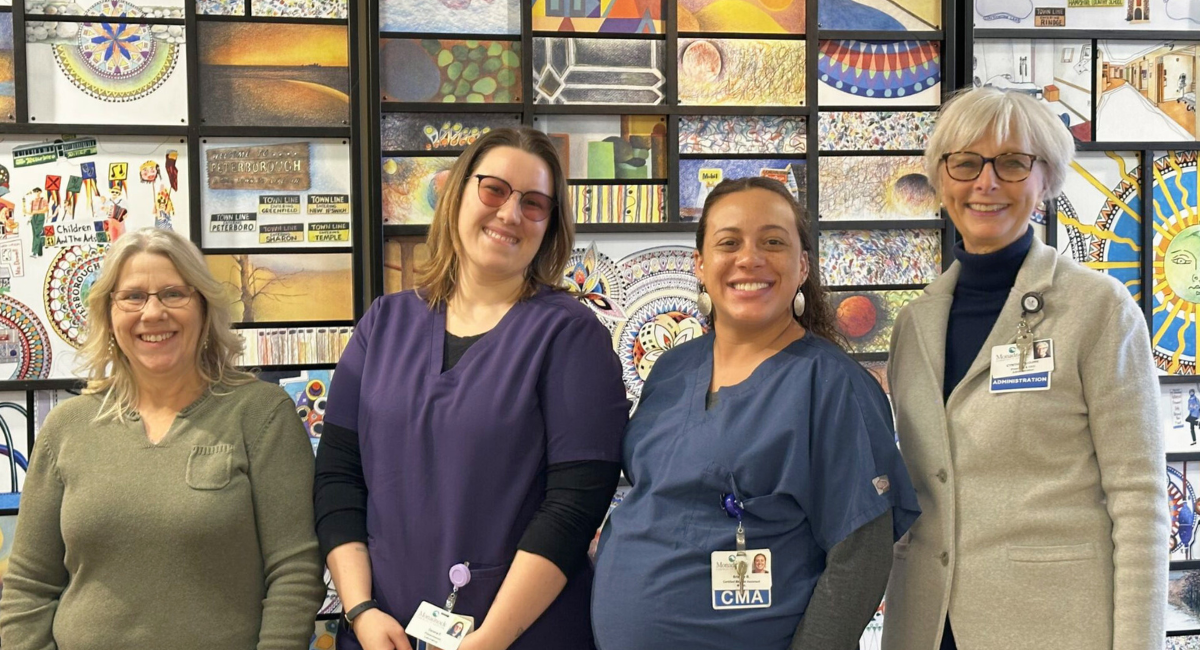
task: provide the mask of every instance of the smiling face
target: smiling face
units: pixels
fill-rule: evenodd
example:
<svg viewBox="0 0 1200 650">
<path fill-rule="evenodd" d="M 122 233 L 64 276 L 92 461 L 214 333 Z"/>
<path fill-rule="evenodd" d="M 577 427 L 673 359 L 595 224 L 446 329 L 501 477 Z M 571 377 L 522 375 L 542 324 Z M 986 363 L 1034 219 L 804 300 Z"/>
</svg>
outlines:
<svg viewBox="0 0 1200 650">
<path fill-rule="evenodd" d="M 482 156 L 464 187 L 458 217 L 458 234 L 462 244 L 460 273 L 494 282 L 523 276 L 539 250 L 553 215 L 540 222 L 524 218 L 518 206 L 522 192 L 535 191 L 554 198 L 554 178 L 547 164 L 538 156 L 513 147 L 495 147 Z M 498 207 L 489 207 L 480 200 L 479 180 L 475 174 L 491 176 L 502 179 L 515 190 L 506 202 Z"/>
<path fill-rule="evenodd" d="M 197 292 L 184 307 L 167 308 L 155 297 L 149 297 L 142 311 L 128 312 L 116 307 L 115 300 L 110 309 L 113 333 L 118 346 L 131 365 L 135 380 L 140 386 L 149 383 L 189 381 L 197 377 L 196 356 L 201 332 L 204 322 L 203 299 Z M 114 291 L 134 290 L 157 293 L 166 287 L 187 285 L 170 259 L 162 255 L 140 252 L 127 259 L 121 267 Z"/>
<path fill-rule="evenodd" d="M 993 164 L 985 164 L 977 179 L 970 181 L 958 181 L 950 177 L 945 162 L 939 165 L 942 200 L 948 214 L 961 235 L 967 252 L 975 254 L 987 253 L 1001 249 L 1020 238 L 1029 226 L 1031 217 L 1045 190 L 1045 171 L 1041 162 L 1035 162 L 1028 178 L 1018 182 L 1001 181 L 997 176 Z M 990 138 L 983 138 L 962 149 L 990 158 L 1003 153 L 1030 153 L 1029 147 L 1019 138 L 1002 143 L 995 142 Z"/>
<path fill-rule="evenodd" d="M 1200 226 L 1191 226 L 1173 237 L 1167 249 L 1164 264 L 1165 277 L 1172 291 L 1183 300 L 1193 303 L 1200 303 Z"/>
<path fill-rule="evenodd" d="M 766 571 L 766 558 L 764 554 L 759 554 L 755 556 L 753 563 L 753 573 L 762 573 Z"/>
<path fill-rule="evenodd" d="M 802 249 L 793 211 L 782 197 L 768 190 L 753 188 L 724 196 L 708 210 L 703 251 L 697 251 L 696 274 L 711 296 L 718 325 L 750 330 L 769 327 L 792 319 L 792 301 L 808 273 L 808 258 Z"/>
</svg>

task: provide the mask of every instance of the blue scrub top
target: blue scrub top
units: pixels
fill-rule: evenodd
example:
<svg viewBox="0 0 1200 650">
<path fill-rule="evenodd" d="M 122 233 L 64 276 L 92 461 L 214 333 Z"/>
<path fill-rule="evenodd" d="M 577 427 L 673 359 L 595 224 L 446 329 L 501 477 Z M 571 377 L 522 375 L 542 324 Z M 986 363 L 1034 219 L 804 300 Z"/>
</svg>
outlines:
<svg viewBox="0 0 1200 650">
<path fill-rule="evenodd" d="M 895 540 L 908 530 L 919 514 L 918 500 L 895 443 L 890 405 L 880 386 L 858 363 L 828 341 L 809 333 L 762 363 L 744 382 L 720 389 L 717 403 L 706 412 L 705 397 L 712 378 L 713 338 L 711 334 L 673 349 L 658 360 L 643 390 L 641 402 L 627 429 L 623 450 L 624 467 L 632 486 L 623 503 L 613 511 L 599 543 L 592 607 L 593 625 L 599 650 L 622 650 L 658 647 L 781 650 L 787 649 L 824 567 L 826 552 L 861 526 L 892 510 Z M 713 610 L 710 554 L 735 548 L 736 523 L 720 508 L 720 496 L 731 491 L 744 503 L 747 548 L 772 550 L 772 607 L 765 609 Z M 885 474 L 891 487 L 880 495 L 873 480 Z"/>
</svg>

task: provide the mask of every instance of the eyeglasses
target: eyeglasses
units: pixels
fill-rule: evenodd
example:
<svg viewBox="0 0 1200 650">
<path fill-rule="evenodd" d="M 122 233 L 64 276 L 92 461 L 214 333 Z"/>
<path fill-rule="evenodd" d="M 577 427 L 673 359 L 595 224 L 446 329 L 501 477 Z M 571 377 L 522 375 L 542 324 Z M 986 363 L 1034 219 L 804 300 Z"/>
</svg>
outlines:
<svg viewBox="0 0 1200 650">
<path fill-rule="evenodd" d="M 943 154 L 942 159 L 946 166 L 946 171 L 951 178 L 958 181 L 972 181 L 978 178 L 987 163 L 992 163 L 994 173 L 1002 182 L 1020 182 L 1025 180 L 1031 175 L 1034 163 L 1039 159 L 1033 154 L 1011 152 L 988 158 L 974 152 L 965 151 Z"/>
<path fill-rule="evenodd" d="M 110 295 L 114 304 L 123 311 L 130 312 L 137 312 L 143 310 L 152 296 L 156 297 L 165 308 L 180 308 L 189 304 L 197 289 L 190 286 L 168 286 L 157 292 L 149 292 L 137 289 L 113 291 Z"/>
<path fill-rule="evenodd" d="M 546 220 L 553 213 L 556 203 L 553 198 L 543 193 L 534 191 L 520 192 L 513 189 L 510 184 L 501 178 L 480 174 L 476 174 L 472 176 L 478 180 L 478 195 L 481 202 L 488 207 L 498 208 L 504 205 L 514 193 L 520 194 L 519 207 L 520 214 L 525 218 L 537 222 Z"/>
</svg>

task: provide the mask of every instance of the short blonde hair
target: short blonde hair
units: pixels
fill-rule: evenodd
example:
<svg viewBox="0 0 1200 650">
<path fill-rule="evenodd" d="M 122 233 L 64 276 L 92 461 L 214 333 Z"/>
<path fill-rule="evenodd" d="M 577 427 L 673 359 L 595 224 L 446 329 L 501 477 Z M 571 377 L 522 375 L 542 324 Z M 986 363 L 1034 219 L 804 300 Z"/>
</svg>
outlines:
<svg viewBox="0 0 1200 650">
<path fill-rule="evenodd" d="M 574 246 L 574 223 L 568 184 L 554 145 L 544 133 L 527 127 L 495 129 L 481 137 L 460 155 L 450 170 L 437 204 L 427 238 L 430 258 L 416 267 L 416 284 L 421 295 L 431 307 L 447 301 L 453 294 L 460 270 L 459 259 L 462 253 L 462 243 L 458 234 L 459 214 L 463 195 L 479 162 L 488 151 L 498 147 L 512 147 L 535 155 L 543 160 L 551 172 L 555 206 L 542 242 L 527 271 L 525 288 L 520 298 L 525 299 L 534 296 L 539 285 L 562 287 L 562 276 Z"/>
<path fill-rule="evenodd" d="M 220 282 L 213 277 L 201 253 L 191 242 L 172 231 L 148 227 L 124 234 L 108 250 L 99 276 L 90 289 L 86 340 L 80 351 L 81 359 L 80 372 L 88 379 L 84 394 L 105 394 L 98 418 L 110 417 L 120 420 L 138 404 L 138 390 L 129 361 L 116 343 L 113 331 L 111 312 L 111 294 L 116 288 L 124 263 L 139 252 L 160 255 L 170 260 L 186 283 L 196 289 L 202 301 L 203 323 L 195 358 L 197 369 L 210 389 L 217 384 L 233 386 L 254 381 L 255 375 L 237 368 L 237 361 L 243 349 L 242 338 L 231 330 L 231 311 Z"/>
<path fill-rule="evenodd" d="M 1025 93 L 982 87 L 961 91 L 943 106 L 938 117 L 935 130 L 928 143 L 924 158 L 927 176 L 939 195 L 942 191 L 939 165 L 944 154 L 963 150 L 975 142 L 988 137 L 997 142 L 1019 141 L 1023 152 L 1035 154 L 1045 165 L 1043 200 L 1060 194 L 1075 150 L 1074 138 L 1060 119 L 1043 104 Z"/>
</svg>

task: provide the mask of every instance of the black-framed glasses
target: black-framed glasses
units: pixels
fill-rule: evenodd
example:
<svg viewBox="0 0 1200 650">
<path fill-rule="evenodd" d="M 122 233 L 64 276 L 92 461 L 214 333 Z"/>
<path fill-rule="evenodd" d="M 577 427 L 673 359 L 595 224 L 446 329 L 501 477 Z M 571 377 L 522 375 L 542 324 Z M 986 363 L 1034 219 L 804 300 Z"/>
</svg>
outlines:
<svg viewBox="0 0 1200 650">
<path fill-rule="evenodd" d="M 480 174 L 476 174 L 472 176 L 478 180 L 478 195 L 481 202 L 488 207 L 498 208 L 504 205 L 514 193 L 520 194 L 519 207 L 520 213 L 524 218 L 538 222 L 546 220 L 553 213 L 556 203 L 553 198 L 543 193 L 534 191 L 521 192 L 513 189 L 507 181 L 497 177 Z"/>
<path fill-rule="evenodd" d="M 989 158 L 974 152 L 963 151 L 943 154 L 942 158 L 949 176 L 956 181 L 972 181 L 978 178 L 986 164 L 991 163 L 995 174 L 1002 182 L 1020 182 L 1025 180 L 1031 175 L 1033 167 L 1038 157 L 1032 154 L 1016 152 L 1008 152 Z"/>
<path fill-rule="evenodd" d="M 189 304 L 196 291 L 194 287 L 188 286 L 168 286 L 156 292 L 150 292 L 138 289 L 121 290 L 113 291 L 110 295 L 115 306 L 123 311 L 130 312 L 137 312 L 143 310 L 151 297 L 156 297 L 165 308 L 180 308 Z"/>
</svg>

